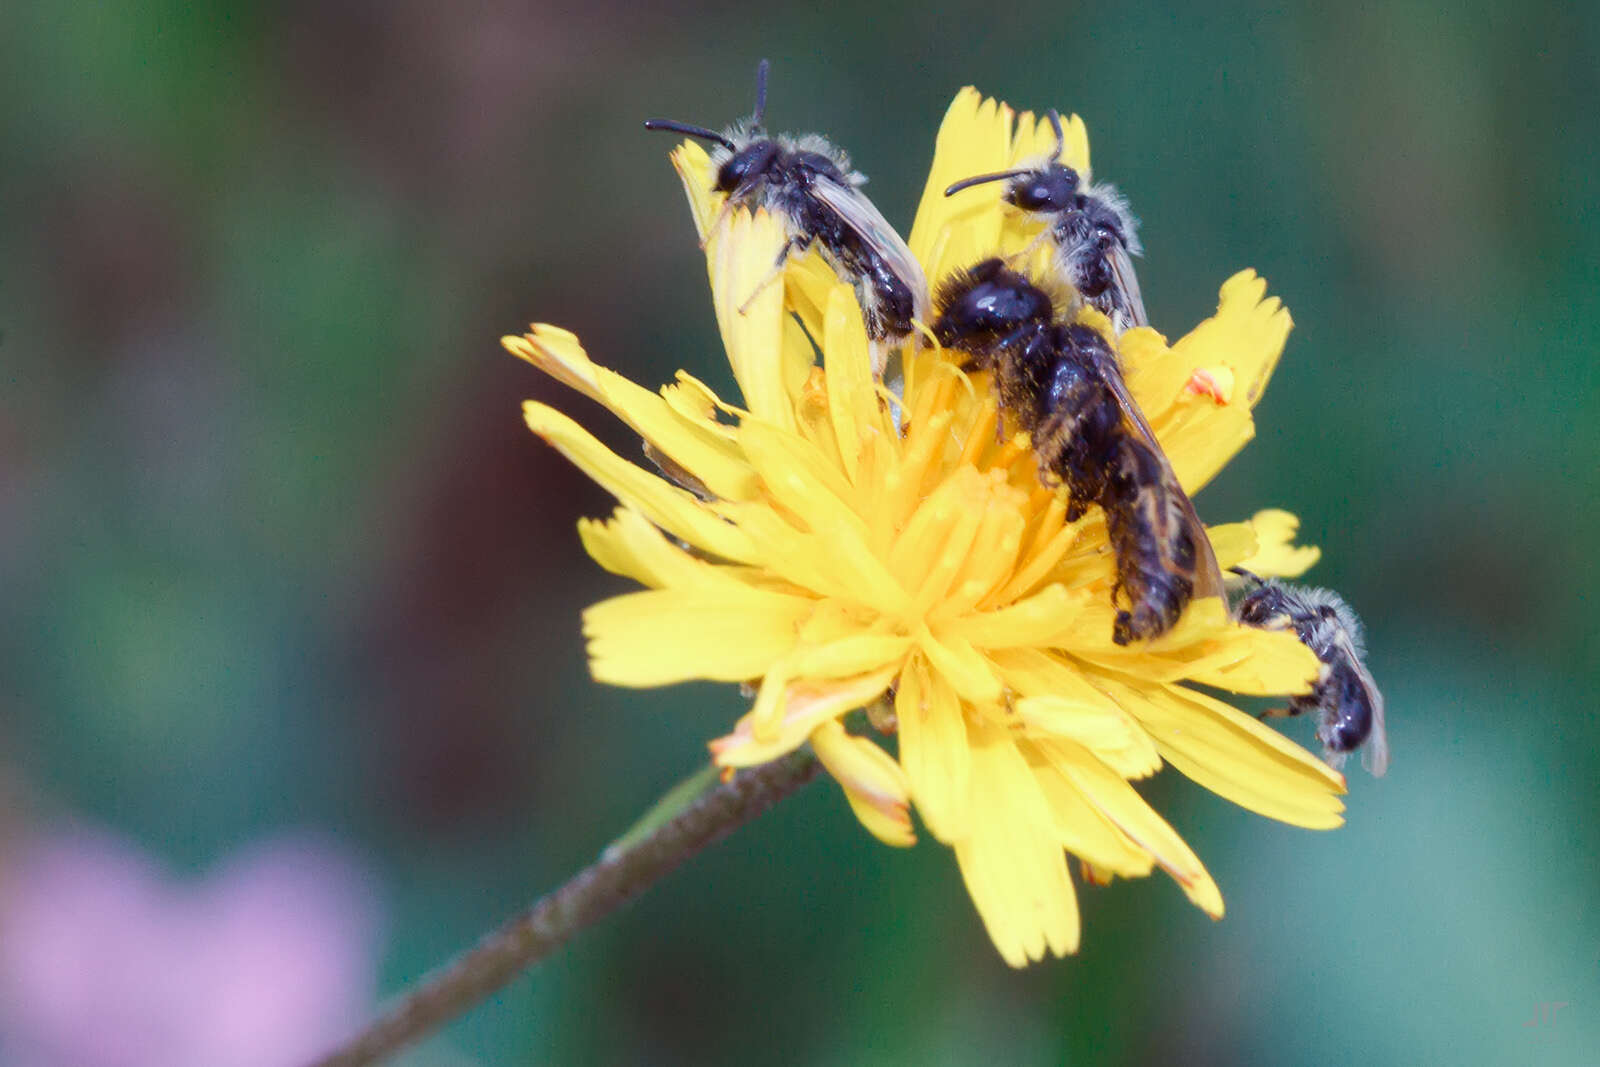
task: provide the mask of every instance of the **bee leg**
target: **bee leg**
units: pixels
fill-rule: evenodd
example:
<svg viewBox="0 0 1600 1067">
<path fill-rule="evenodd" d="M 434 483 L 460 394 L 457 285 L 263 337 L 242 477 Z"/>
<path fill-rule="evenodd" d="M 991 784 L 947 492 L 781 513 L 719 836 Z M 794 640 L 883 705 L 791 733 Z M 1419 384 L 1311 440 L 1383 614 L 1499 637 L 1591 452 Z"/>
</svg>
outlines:
<svg viewBox="0 0 1600 1067">
<path fill-rule="evenodd" d="M 781 277 L 789 257 L 792 253 L 803 251 L 809 243 L 791 237 L 780 249 L 774 265 L 770 272 L 755 288 L 737 310 L 740 315 L 744 315 L 757 297 L 769 286 Z"/>
<path fill-rule="evenodd" d="M 712 237 L 719 232 L 731 214 L 736 205 L 748 202 L 751 194 L 761 179 L 756 179 L 742 184 L 726 196 L 721 207 L 712 223 L 707 229 L 699 244 L 700 250 L 704 250 Z"/>
<path fill-rule="evenodd" d="M 1269 718 L 1295 717 L 1301 714 L 1303 710 L 1290 705 L 1290 706 L 1279 708 L 1270 708 L 1259 713 L 1257 717 L 1263 720 Z"/>
<path fill-rule="evenodd" d="M 706 230 L 699 243 L 700 248 L 703 252 L 710 241 L 721 229 L 731 214 L 735 201 L 733 197 L 729 196 L 724 201 L 723 205 L 710 225 Z"/>
<path fill-rule="evenodd" d="M 1051 227 L 1047 226 L 1037 235 L 1020 251 L 1004 258 L 1008 267 L 1015 269 L 1022 267 L 1040 245 L 1048 239 L 1051 233 Z"/>
</svg>

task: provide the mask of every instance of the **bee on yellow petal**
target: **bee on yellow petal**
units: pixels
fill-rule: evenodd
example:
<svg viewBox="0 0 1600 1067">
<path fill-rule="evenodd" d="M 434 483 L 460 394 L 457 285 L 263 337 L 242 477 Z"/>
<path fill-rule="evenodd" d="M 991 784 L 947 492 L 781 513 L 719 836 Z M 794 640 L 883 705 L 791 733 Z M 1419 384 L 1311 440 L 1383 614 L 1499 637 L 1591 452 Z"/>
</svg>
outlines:
<svg viewBox="0 0 1600 1067">
<path fill-rule="evenodd" d="M 753 120 L 722 132 L 660 119 L 649 124 L 713 144 L 711 155 L 689 141 L 672 152 L 703 242 L 718 325 L 741 398 L 727 402 L 687 373 L 657 394 L 595 364 L 571 334 L 544 325 L 504 342 L 511 351 L 611 410 L 642 437 L 665 476 L 635 466 L 547 404 L 526 405 L 527 424 L 621 501 L 613 519 L 579 526 L 585 548 L 601 566 L 646 587 L 591 606 L 582 623 L 596 679 L 633 688 L 707 679 L 744 685 L 751 707 L 709 746 L 715 765 L 732 772 L 811 747 L 868 833 L 896 847 L 913 841 L 914 818 L 953 854 L 979 916 L 1002 958 L 1016 967 L 1079 946 L 1078 886 L 1166 872 L 1199 909 L 1220 918 L 1223 894 L 1193 850 L 1132 784 L 1170 766 L 1208 790 L 1267 817 L 1322 830 L 1342 824 L 1343 775 L 1213 692 L 1310 697 L 1327 664 L 1293 632 L 1240 622 L 1223 600 L 1220 568 L 1249 564 L 1265 576 L 1299 576 L 1318 551 L 1291 546 L 1296 520 L 1275 510 L 1207 532 L 1188 499 L 1255 435 L 1251 412 L 1286 343 L 1290 318 L 1251 271 L 1223 284 L 1216 314 L 1171 345 L 1151 327 L 1135 327 L 1137 290 L 1125 283 L 1102 315 L 1087 280 L 1065 301 L 1007 266 L 1038 238 L 1001 197 L 943 195 L 962 176 L 1030 165 L 1054 141 L 1048 163 L 1087 176 L 1088 142 L 1080 121 L 1039 120 L 964 89 L 947 111 L 909 248 L 870 206 L 844 156 L 817 139 L 767 136 L 763 63 Z M 943 295 L 933 333 L 961 359 L 930 344 L 902 351 L 903 388 L 891 404 L 881 377 L 884 355 L 930 315 L 924 277 L 945 275 L 993 258 Z"/>
<path fill-rule="evenodd" d="M 1089 324 L 1058 322 L 1052 297 L 999 259 L 988 259 L 951 278 L 939 292 L 940 313 L 932 328 L 941 345 L 962 348 L 977 368 L 993 367 L 1002 409 L 1032 434 L 1042 480 L 1067 490 L 1066 521 L 1079 519 L 1091 503 L 1102 507 L 1118 573 L 1112 599 L 1125 598 L 1112 627 L 1116 644 L 1161 636 L 1175 624 L 1193 597 L 1223 595 L 1223 580 L 1209 537 L 1144 417 L 1124 385 L 1117 356 L 1104 337 Z"/>
<path fill-rule="evenodd" d="M 924 271 L 898 234 L 861 190 L 867 178 L 852 168 L 848 154 L 818 135 L 768 135 L 764 126 L 769 63 L 763 59 L 758 67 L 756 106 L 751 118 L 722 132 L 674 120 L 652 119 L 645 122 L 646 129 L 680 133 L 712 143 L 715 175 L 711 190 L 726 197 L 709 232 L 716 232 L 733 209 L 764 207 L 783 220 L 788 236 L 767 278 L 743 300 L 742 311 L 763 287 L 776 281 L 790 257 L 816 247 L 841 278 L 853 284 L 874 346 L 874 371 L 881 376 L 890 346 L 913 335 L 913 320 L 927 320 L 928 287 Z"/>
</svg>

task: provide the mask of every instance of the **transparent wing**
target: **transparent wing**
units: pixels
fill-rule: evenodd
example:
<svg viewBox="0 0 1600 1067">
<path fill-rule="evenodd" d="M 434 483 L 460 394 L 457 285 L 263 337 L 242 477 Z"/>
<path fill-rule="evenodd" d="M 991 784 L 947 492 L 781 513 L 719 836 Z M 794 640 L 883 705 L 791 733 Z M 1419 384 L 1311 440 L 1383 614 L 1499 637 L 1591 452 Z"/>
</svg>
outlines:
<svg viewBox="0 0 1600 1067">
<path fill-rule="evenodd" d="M 1362 764 L 1374 777 L 1381 777 L 1386 773 L 1390 759 L 1386 728 L 1384 698 L 1367 668 L 1350 635 L 1343 627 L 1339 627 L 1335 639 L 1335 646 L 1347 657 L 1368 697 L 1372 710 L 1372 730 L 1362 750 Z"/>
<path fill-rule="evenodd" d="M 1113 393 L 1128 425 L 1152 450 L 1160 459 L 1163 473 L 1188 522 L 1192 525 L 1191 535 L 1197 547 L 1195 595 L 1199 597 L 1212 596 L 1226 597 L 1224 578 L 1205 527 L 1177 478 L 1151 427 L 1123 381 L 1120 370 L 1109 366 L 1101 375 Z"/>
<path fill-rule="evenodd" d="M 1149 325 L 1137 276 L 1129 251 L 1117 242 L 1108 252 L 1107 256 L 1120 296 L 1121 309 L 1127 321 L 1114 323 L 1119 333 L 1129 328 Z"/>
<path fill-rule="evenodd" d="M 855 188 L 821 177 L 812 185 L 812 191 L 829 207 L 836 212 L 913 292 L 916 318 L 925 323 L 931 319 L 929 288 L 923 269 L 899 234 L 865 195 Z"/>
</svg>

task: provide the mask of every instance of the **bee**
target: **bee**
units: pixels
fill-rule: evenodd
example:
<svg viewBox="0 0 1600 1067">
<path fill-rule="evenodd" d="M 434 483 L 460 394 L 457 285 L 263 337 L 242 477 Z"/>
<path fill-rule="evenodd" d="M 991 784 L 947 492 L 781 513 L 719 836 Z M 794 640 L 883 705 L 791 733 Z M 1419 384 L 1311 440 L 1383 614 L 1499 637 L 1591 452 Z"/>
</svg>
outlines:
<svg viewBox="0 0 1600 1067">
<path fill-rule="evenodd" d="M 1112 638 L 1120 646 L 1169 631 L 1194 596 L 1223 596 L 1223 581 L 1209 538 L 1142 413 L 1125 387 L 1116 354 L 1101 332 L 1086 324 L 1059 321 L 1052 296 L 996 257 L 953 275 L 939 290 L 933 333 L 941 345 L 962 350 L 971 368 L 992 370 L 1001 408 L 1032 437 L 1043 484 L 1065 488 L 1069 522 L 1078 519 L 1094 503 L 1103 509 L 1118 574 L 1112 601 L 1119 604 Z"/>
<path fill-rule="evenodd" d="M 768 135 L 764 127 L 769 63 L 763 59 L 757 69 L 756 107 L 750 119 L 720 132 L 668 119 L 647 119 L 645 128 L 679 133 L 711 142 L 716 176 L 713 190 L 727 195 L 717 224 L 736 206 L 765 207 L 783 221 L 789 236 L 770 275 L 755 292 L 778 279 L 788 258 L 816 246 L 837 275 L 855 286 L 870 340 L 874 342 L 875 371 L 882 373 L 887 344 L 898 343 L 913 334 L 913 319 L 927 320 L 928 285 L 921 267 L 902 239 L 860 188 L 868 179 L 852 168 L 848 154 L 818 135 Z"/>
<path fill-rule="evenodd" d="M 1249 584 L 1245 594 L 1234 607 L 1235 616 L 1245 624 L 1265 629 L 1292 628 L 1299 639 L 1323 663 L 1311 695 L 1289 697 L 1288 707 L 1267 713 L 1292 716 L 1315 710 L 1318 717 L 1317 735 L 1324 747 L 1324 760 L 1335 768 L 1341 767 L 1350 753 L 1364 747 L 1363 764 L 1375 777 L 1385 774 L 1389 761 L 1384 698 L 1367 668 L 1361 623 L 1355 613 L 1337 593 L 1324 589 L 1288 585 L 1234 568 Z"/>
<path fill-rule="evenodd" d="M 1124 197 L 1112 185 L 1091 183 L 1086 175 L 1061 162 L 1066 143 L 1059 113 L 1053 109 L 1046 115 L 1056 136 L 1055 154 L 1035 166 L 976 176 L 951 184 L 944 193 L 947 197 L 974 186 L 1002 180 L 1007 181 L 1003 200 L 1031 214 L 1048 216 L 1048 223 L 1040 238 L 1053 241 L 1055 268 L 1081 298 L 1105 314 L 1119 334 L 1128 328 L 1149 324 L 1131 257 L 1143 254 L 1137 236 L 1137 224 Z"/>
</svg>

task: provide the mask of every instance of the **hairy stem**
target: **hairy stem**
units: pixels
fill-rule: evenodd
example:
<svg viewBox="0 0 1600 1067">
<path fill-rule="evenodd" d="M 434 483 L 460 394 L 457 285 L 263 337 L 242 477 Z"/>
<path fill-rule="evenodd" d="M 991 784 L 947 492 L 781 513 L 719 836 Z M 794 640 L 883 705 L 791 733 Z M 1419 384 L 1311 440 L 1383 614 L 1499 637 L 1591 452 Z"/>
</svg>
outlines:
<svg viewBox="0 0 1600 1067">
<path fill-rule="evenodd" d="M 348 1043 L 316 1062 L 313 1067 L 359 1067 L 377 1062 L 424 1037 L 473 1006 L 563 945 L 577 932 L 602 919 L 706 847 L 717 842 L 814 778 L 821 768 L 809 750 L 800 750 L 776 761 L 740 773 L 729 781 L 713 786 L 703 772 L 672 791 L 635 826 L 604 851 L 599 860 L 483 938 L 463 954 L 425 978 Z"/>
</svg>

